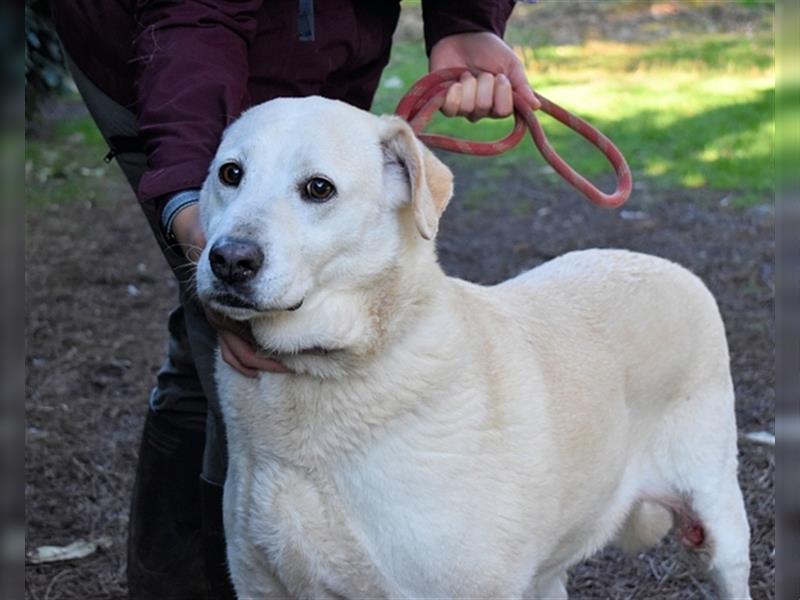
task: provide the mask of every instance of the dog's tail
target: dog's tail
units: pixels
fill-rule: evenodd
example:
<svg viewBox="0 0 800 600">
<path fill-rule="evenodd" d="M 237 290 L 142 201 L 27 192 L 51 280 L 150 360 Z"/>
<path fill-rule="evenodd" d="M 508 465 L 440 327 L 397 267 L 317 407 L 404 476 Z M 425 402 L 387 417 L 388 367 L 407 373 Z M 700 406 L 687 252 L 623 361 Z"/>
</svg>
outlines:
<svg viewBox="0 0 800 600">
<path fill-rule="evenodd" d="M 628 554 L 636 554 L 656 544 L 671 530 L 674 520 L 672 511 L 661 504 L 649 500 L 645 500 L 638 503 L 628 516 L 616 538 L 615 545 Z"/>
</svg>

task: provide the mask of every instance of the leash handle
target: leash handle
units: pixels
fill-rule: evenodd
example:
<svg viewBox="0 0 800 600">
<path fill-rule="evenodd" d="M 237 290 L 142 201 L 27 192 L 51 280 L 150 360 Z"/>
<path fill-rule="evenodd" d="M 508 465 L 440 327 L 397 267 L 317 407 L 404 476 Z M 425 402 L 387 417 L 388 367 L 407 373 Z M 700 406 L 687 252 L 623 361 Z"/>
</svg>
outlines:
<svg viewBox="0 0 800 600">
<path fill-rule="evenodd" d="M 413 85 L 400 101 L 395 111 L 397 115 L 407 120 L 418 137 L 427 145 L 457 153 L 487 156 L 499 154 L 509 150 L 518 144 L 524 136 L 526 129 L 530 131 L 533 141 L 545 159 L 559 175 L 596 205 L 606 208 L 617 208 L 629 198 L 632 188 L 632 175 L 624 157 L 611 140 L 588 123 L 541 95 L 535 92 L 543 111 L 579 134 L 601 151 L 615 170 L 617 181 L 616 190 L 611 194 L 604 193 L 574 169 L 558 155 L 547 138 L 535 114 L 535 110 L 518 94 L 514 92 L 514 128 L 505 138 L 492 142 L 471 141 L 447 136 L 421 133 L 443 104 L 449 87 L 468 69 L 455 68 L 441 70 L 428 74 Z"/>
</svg>

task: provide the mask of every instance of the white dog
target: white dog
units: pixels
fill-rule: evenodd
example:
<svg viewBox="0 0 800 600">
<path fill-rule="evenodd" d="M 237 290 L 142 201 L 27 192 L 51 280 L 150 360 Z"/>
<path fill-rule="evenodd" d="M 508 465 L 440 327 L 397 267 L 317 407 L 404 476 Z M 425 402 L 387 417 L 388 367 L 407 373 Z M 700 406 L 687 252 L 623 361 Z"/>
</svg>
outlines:
<svg viewBox="0 0 800 600">
<path fill-rule="evenodd" d="M 293 372 L 244 378 L 219 359 L 217 376 L 230 445 L 224 508 L 230 570 L 239 598 L 564 598 L 567 568 L 609 543 L 632 547 L 656 543 L 675 522 L 686 543 L 705 558 L 724 597 L 748 598 L 748 526 L 738 482 L 734 400 L 724 328 L 714 299 L 697 277 L 666 260 L 625 251 L 597 250 L 571 253 L 497 286 L 483 287 L 445 276 L 437 263 L 434 242 L 438 221 L 452 193 L 452 175 L 398 118 L 375 116 L 335 101 L 309 98 L 276 100 L 249 110 L 227 130 L 200 197 L 208 243 L 197 268 L 200 299 L 234 319 L 249 321 L 258 342 Z"/>
</svg>

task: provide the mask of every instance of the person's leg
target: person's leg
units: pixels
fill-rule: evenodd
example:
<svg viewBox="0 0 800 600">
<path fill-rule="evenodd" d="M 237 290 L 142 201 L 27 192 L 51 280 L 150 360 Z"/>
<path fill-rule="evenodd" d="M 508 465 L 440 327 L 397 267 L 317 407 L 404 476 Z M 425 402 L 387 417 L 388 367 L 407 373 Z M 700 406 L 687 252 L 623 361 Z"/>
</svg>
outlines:
<svg viewBox="0 0 800 600">
<path fill-rule="evenodd" d="M 203 547 L 203 512 L 200 475 L 206 438 L 205 434 L 206 400 L 199 384 L 188 342 L 183 306 L 179 306 L 170 315 L 168 356 L 157 376 L 157 384 L 152 391 L 140 447 L 130 513 L 127 569 L 129 597 L 135 600 L 163 598 L 202 598 L 207 596 Z"/>
<path fill-rule="evenodd" d="M 215 400 L 211 365 L 216 342 L 214 333 L 196 304 L 181 286 L 180 305 L 170 315 L 168 356 L 157 377 L 157 383 L 151 394 L 140 450 L 132 499 L 128 543 L 128 574 L 129 594 L 132 599 L 234 598 L 224 563 L 219 565 L 219 557 L 224 557 L 224 538 L 221 525 L 221 486 L 224 479 L 225 449 L 213 447 L 224 442 L 218 408 L 208 411 L 207 389 L 211 391 Z M 78 67 L 68 59 L 76 84 L 96 124 L 111 148 L 118 139 L 135 139 L 137 132 L 135 114 L 114 102 L 85 77 Z M 146 157 L 134 148 L 117 147 L 115 157 L 134 191 L 146 167 Z M 197 352 L 206 353 L 202 360 L 203 384 L 196 368 Z M 203 469 L 205 455 L 213 458 L 213 468 Z M 173 270 L 180 262 L 178 257 L 167 255 Z M 201 472 L 217 484 L 210 487 L 201 480 Z M 194 338 L 204 339 L 204 344 L 190 343 Z"/>
<path fill-rule="evenodd" d="M 184 301 L 186 331 L 188 332 L 188 342 L 194 356 L 198 377 L 208 401 L 207 407 L 206 432 L 207 441 L 202 462 L 201 484 L 203 508 L 203 532 L 205 559 L 204 563 L 207 570 L 207 578 L 213 597 L 233 600 L 235 596 L 228 572 L 222 510 L 223 487 L 227 465 L 227 444 L 214 375 L 217 347 L 217 333 L 209 324 L 198 301 L 193 298 Z"/>
</svg>

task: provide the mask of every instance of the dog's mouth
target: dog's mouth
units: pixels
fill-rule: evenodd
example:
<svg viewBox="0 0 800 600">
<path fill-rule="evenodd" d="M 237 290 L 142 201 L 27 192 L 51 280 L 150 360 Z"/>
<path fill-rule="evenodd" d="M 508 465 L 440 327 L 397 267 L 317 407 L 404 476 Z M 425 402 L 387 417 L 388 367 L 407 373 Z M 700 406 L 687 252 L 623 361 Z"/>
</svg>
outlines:
<svg viewBox="0 0 800 600">
<path fill-rule="evenodd" d="M 322 358 L 334 356 L 343 352 L 343 348 L 315 346 L 311 347 L 306 347 L 291 351 L 269 351 L 265 354 L 286 367 L 286 359 L 309 357 L 317 357 Z"/>
<path fill-rule="evenodd" d="M 331 356 L 335 356 L 345 350 L 342 348 L 327 348 L 320 346 L 314 346 L 299 349 L 292 351 L 278 351 L 274 350 L 270 351 L 262 349 L 260 353 L 284 367 L 288 372 L 294 374 L 296 371 L 291 367 L 297 364 L 290 361 L 295 358 L 303 358 L 310 357 L 325 358 Z"/>
<path fill-rule="evenodd" d="M 311 355 L 312 356 L 325 356 L 343 351 L 339 348 L 327 348 L 319 346 L 313 346 L 315 347 L 304 348 L 299 350 L 295 353 L 286 355 L 285 353 L 284 356 L 298 355 L 303 356 Z"/>
<path fill-rule="evenodd" d="M 287 311 L 292 312 L 298 310 L 303 305 L 304 299 L 290 306 L 280 307 L 271 306 L 267 307 L 260 306 L 251 300 L 236 293 L 229 291 L 224 291 L 213 294 L 207 301 L 207 304 L 213 309 L 219 312 L 229 314 L 232 318 L 254 316 L 258 314 L 273 313 L 279 311 Z"/>
<path fill-rule="evenodd" d="M 233 308 L 250 310 L 260 312 L 256 304 L 249 300 L 231 292 L 222 292 L 209 299 L 209 304 L 213 304 L 215 308 Z"/>
</svg>

